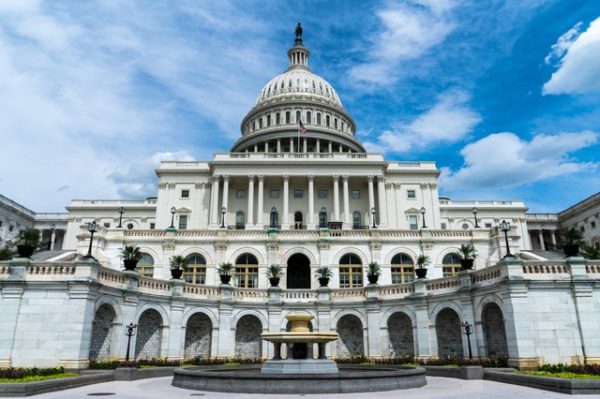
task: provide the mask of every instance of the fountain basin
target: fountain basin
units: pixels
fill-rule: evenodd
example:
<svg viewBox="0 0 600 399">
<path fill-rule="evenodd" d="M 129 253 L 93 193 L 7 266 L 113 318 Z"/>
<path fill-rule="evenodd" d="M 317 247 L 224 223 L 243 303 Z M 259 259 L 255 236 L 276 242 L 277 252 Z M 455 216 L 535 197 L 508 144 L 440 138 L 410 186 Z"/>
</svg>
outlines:
<svg viewBox="0 0 600 399">
<path fill-rule="evenodd" d="M 339 339 L 337 333 L 302 332 L 278 332 L 276 333 L 262 333 L 262 339 L 273 343 L 325 343 Z"/>
<path fill-rule="evenodd" d="M 404 367 L 400 368 L 384 367 L 339 366 L 339 373 L 305 374 L 275 374 L 261 373 L 260 366 L 245 366 L 241 367 L 225 367 L 210 369 L 193 368 L 175 369 L 172 385 L 181 388 L 205 391 L 248 393 L 277 394 L 306 394 L 329 393 L 371 392 L 416 388 L 426 385 L 425 369 L 417 367 Z"/>
</svg>

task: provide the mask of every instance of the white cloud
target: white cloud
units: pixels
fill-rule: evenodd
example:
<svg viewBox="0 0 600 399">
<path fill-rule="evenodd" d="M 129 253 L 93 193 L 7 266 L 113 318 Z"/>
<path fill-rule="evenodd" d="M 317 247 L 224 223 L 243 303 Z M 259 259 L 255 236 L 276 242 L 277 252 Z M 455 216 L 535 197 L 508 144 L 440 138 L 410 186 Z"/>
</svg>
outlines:
<svg viewBox="0 0 600 399">
<path fill-rule="evenodd" d="M 569 157 L 569 153 L 592 145 L 598 141 L 599 134 L 589 131 L 569 133 L 561 133 L 553 135 L 537 135 L 529 142 L 523 140 L 513 133 L 505 132 L 492 134 L 464 147 L 461 153 L 464 159 L 464 166 L 455 172 L 446 169 L 441 179 L 441 184 L 446 190 L 513 187 L 554 177 L 579 172 L 595 170 L 599 164 L 593 163 L 580 162 Z"/>
<path fill-rule="evenodd" d="M 557 60 L 558 68 L 552 75 L 549 81 L 544 84 L 542 91 L 544 95 L 551 94 L 580 94 L 596 92 L 600 92 L 600 18 L 596 18 L 590 25 L 586 31 L 578 35 L 581 23 L 577 24 L 559 38 L 557 42 L 552 46 L 552 50 L 546 58 L 547 64 Z"/>
<path fill-rule="evenodd" d="M 383 26 L 383 30 L 373 37 L 371 49 L 367 51 L 368 61 L 351 68 L 349 72 L 351 78 L 358 82 L 378 85 L 389 84 L 398 78 L 397 68 L 402 61 L 416 59 L 441 42 L 457 27 L 449 15 L 454 6 L 454 1 L 414 0 L 395 5 L 378 12 L 377 15 Z"/>
<path fill-rule="evenodd" d="M 185 151 L 179 151 L 177 152 L 158 152 L 147 158 L 133 163 L 125 170 L 119 170 L 112 173 L 108 176 L 117 184 L 117 191 L 119 195 L 125 198 L 143 198 L 157 194 L 157 179 L 154 171 L 160 166 L 161 161 L 173 160 L 186 161 L 191 161 L 195 159 Z"/>
<path fill-rule="evenodd" d="M 375 143 L 366 143 L 368 149 L 374 151 L 403 153 L 415 150 L 419 150 L 429 146 L 441 143 L 452 143 L 464 138 L 481 120 L 481 116 L 466 105 L 469 99 L 468 94 L 461 90 L 451 90 L 440 95 L 435 105 L 408 124 L 396 123 L 393 129 L 385 131 L 378 137 Z"/>
</svg>

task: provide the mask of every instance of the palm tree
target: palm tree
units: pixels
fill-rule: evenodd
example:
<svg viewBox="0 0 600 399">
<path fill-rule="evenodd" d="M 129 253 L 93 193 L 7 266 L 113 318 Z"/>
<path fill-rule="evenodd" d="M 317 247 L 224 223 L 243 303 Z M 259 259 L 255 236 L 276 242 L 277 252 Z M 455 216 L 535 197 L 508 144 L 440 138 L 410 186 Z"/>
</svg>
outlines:
<svg viewBox="0 0 600 399">
<path fill-rule="evenodd" d="M 585 258 L 590 259 L 600 259 L 600 243 L 596 243 L 593 245 L 582 244 L 582 253 Z"/>
</svg>

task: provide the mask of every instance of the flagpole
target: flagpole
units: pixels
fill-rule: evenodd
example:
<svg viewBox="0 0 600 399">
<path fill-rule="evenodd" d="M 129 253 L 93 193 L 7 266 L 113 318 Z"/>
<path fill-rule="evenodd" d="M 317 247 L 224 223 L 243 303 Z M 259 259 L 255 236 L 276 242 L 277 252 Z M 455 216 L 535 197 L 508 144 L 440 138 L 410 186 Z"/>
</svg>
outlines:
<svg viewBox="0 0 600 399">
<path fill-rule="evenodd" d="M 297 139 L 298 144 L 297 144 L 298 146 L 297 151 L 298 153 L 302 152 L 300 150 L 300 128 L 301 124 L 300 126 L 301 121 L 299 121 L 298 130 L 298 141 Z"/>
</svg>

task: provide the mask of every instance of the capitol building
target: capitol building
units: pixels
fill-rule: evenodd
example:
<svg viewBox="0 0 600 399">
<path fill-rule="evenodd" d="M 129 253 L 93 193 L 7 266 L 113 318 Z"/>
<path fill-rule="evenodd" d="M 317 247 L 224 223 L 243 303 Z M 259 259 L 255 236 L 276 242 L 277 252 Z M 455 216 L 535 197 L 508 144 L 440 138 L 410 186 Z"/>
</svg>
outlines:
<svg viewBox="0 0 600 399">
<path fill-rule="evenodd" d="M 522 200 L 456 201 L 438 195 L 439 170 L 432 161 L 411 162 L 387 161 L 381 153 L 368 153 L 355 135 L 357 126 L 332 85 L 309 68 L 310 53 L 298 28 L 294 43 L 287 52 L 288 68 L 265 85 L 254 106 L 241 121 L 241 136 L 229 151 L 202 161 L 164 161 L 156 171 L 159 192 L 144 200 L 73 200 L 67 207 L 68 214 L 37 217 L 53 224 L 44 228 L 49 250 L 46 257 L 0 262 L 0 366 L 44 366 L 87 367 L 91 360 L 124 359 L 126 342 L 125 325 L 137 324 L 131 355 L 140 358 L 190 359 L 196 357 L 270 357 L 272 349 L 259 338 L 262 332 L 286 331 L 286 315 L 300 310 L 315 316 L 313 330 L 338 332 L 338 341 L 327 345 L 327 354 L 335 358 L 365 355 L 371 357 L 414 356 L 422 360 L 448 356 L 465 357 L 470 350 L 476 358 L 504 357 L 515 367 L 532 367 L 545 363 L 600 362 L 600 261 L 548 256 L 557 243 L 558 218 L 551 215 L 530 215 Z M 122 247 L 137 246 L 143 254 L 134 273 L 123 271 Z M 478 253 L 472 270 L 461 269 L 460 246 L 472 244 Z M 181 281 L 171 279 L 170 258 L 182 255 L 187 261 Z M 272 287 L 266 273 L 270 265 L 280 265 L 285 273 L 277 287 Z M 428 255 L 427 278 L 417 279 L 414 272 L 419 255 Z M 233 265 L 231 284 L 221 284 L 217 268 L 225 262 Z M 367 281 L 367 266 L 374 261 L 382 267 L 377 284 Z M 328 286 L 320 286 L 314 272 L 326 265 L 332 273 Z M 91 241 L 88 226 L 93 221 L 99 227 Z M 464 332 L 465 322 L 473 327 L 469 343 Z M 81 259 L 90 249 L 95 260 Z M 511 227 L 507 232 L 499 228 L 503 220 Z M 36 226 L 36 216 L 31 214 L 31 226 Z M 7 234 L 8 219 L 0 231 Z"/>
</svg>

